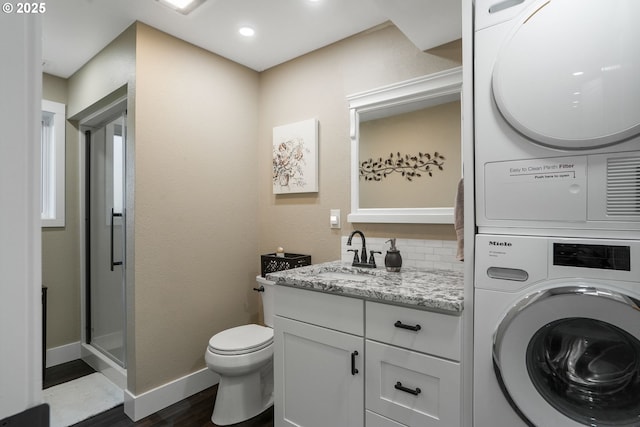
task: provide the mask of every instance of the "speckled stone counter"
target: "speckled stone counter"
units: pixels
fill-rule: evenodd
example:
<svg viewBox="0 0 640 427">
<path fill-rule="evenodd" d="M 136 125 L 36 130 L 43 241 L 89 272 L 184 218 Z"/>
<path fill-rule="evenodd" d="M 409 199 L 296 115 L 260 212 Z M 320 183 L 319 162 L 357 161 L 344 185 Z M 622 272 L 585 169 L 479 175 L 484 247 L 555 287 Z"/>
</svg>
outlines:
<svg viewBox="0 0 640 427">
<path fill-rule="evenodd" d="M 460 315 L 463 309 L 463 273 L 449 270 L 423 270 L 403 267 L 400 273 L 387 272 L 383 267 L 374 269 L 353 267 L 349 264 L 335 261 L 267 274 L 266 278 L 273 281 L 278 285 L 283 285 L 354 297 L 358 297 L 374 301 L 410 306 L 421 309 L 441 311 Z"/>
</svg>

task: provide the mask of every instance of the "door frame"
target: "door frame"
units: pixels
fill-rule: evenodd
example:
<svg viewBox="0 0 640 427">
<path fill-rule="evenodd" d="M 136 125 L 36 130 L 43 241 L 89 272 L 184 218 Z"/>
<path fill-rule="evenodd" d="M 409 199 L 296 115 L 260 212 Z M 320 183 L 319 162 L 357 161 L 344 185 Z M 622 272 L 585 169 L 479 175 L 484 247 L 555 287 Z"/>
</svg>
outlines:
<svg viewBox="0 0 640 427">
<path fill-rule="evenodd" d="M 81 223 L 79 234 L 80 247 L 85 248 L 88 235 L 85 219 L 87 215 L 87 178 L 86 173 L 87 153 L 84 130 L 92 129 L 102 121 L 114 116 L 115 112 L 124 110 L 129 111 L 130 100 L 126 85 L 96 103 L 91 109 L 91 113 L 78 119 L 79 168 L 78 179 L 79 202 Z M 125 369 L 106 357 L 104 357 L 88 344 L 87 323 L 86 311 L 89 304 L 87 290 L 87 267 L 88 258 L 85 250 L 80 250 L 80 306 L 81 311 L 80 322 L 81 357 L 95 369 L 101 372 L 123 389 L 127 388 L 128 369 L 131 368 L 131 354 L 125 354 Z M 129 323 L 131 308 L 133 304 L 131 288 L 133 275 L 131 267 L 125 274 L 125 293 L 126 297 L 124 309 L 125 321 L 125 347 L 130 350 L 131 338 L 129 334 L 132 330 Z M 130 158 L 133 152 L 132 148 L 128 146 L 132 139 L 127 138 L 125 149 L 126 168 L 125 175 L 127 181 L 133 174 L 128 170 L 134 166 Z M 125 220 L 126 235 L 125 252 L 133 251 L 133 227 L 129 224 L 129 220 Z M 133 212 L 131 188 L 128 184 L 125 190 L 125 198 L 124 202 L 125 210 Z M 131 124 L 130 117 L 127 113 L 126 123 L 128 129 Z M 127 256 L 125 263 L 132 258 Z"/>
<path fill-rule="evenodd" d="M 3 347 L 3 363 L 0 369 L 4 392 L 0 392 L 0 420 L 42 403 L 42 332 L 41 288 L 42 284 L 40 194 L 40 128 L 42 93 L 41 19 L 38 15 L 2 17 L 0 35 L 12 42 L 4 43 L 2 71 L 3 78 L 0 84 L 4 107 L 0 116 L 0 125 L 3 131 L 3 141 L 0 151 L 0 182 L 0 199 L 12 208 L 3 210 L 0 214 L 0 230 L 5 233 L 0 241 L 0 268 L 3 285 L 0 289 L 0 310 L 3 319 L 12 320 L 0 323 L 0 337 Z"/>
</svg>

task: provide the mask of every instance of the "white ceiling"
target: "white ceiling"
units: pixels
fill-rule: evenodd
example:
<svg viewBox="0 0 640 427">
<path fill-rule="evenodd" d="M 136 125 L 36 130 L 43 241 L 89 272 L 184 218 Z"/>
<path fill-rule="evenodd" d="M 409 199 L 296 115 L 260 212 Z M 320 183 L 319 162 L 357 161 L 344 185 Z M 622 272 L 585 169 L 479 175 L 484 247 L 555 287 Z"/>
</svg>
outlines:
<svg viewBox="0 0 640 427">
<path fill-rule="evenodd" d="M 261 71 L 388 21 L 392 21 L 411 40 L 423 50 L 460 38 L 460 1 L 452 0 L 321 0 L 314 2 L 307 0 L 208 0 L 189 15 L 185 16 L 166 7 L 155 0 L 57 0 L 47 3 L 47 9 L 43 16 L 43 71 L 66 79 L 135 21 L 140 21 L 174 36 L 256 70 Z M 237 29 L 245 24 L 257 30 L 255 37 L 248 39 L 238 34 Z"/>
</svg>

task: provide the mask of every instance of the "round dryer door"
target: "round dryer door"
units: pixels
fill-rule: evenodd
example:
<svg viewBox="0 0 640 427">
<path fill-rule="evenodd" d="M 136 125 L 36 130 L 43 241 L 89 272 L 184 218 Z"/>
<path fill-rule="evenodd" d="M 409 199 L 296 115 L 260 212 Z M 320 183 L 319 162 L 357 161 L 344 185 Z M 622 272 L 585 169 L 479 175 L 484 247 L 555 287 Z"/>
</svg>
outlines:
<svg viewBox="0 0 640 427">
<path fill-rule="evenodd" d="M 616 292 L 583 284 L 546 290 L 530 295 L 515 305 L 499 326 L 494 336 L 493 356 L 497 376 L 506 397 L 525 420 L 537 426 L 630 426 L 640 424 L 640 311 L 637 301 Z"/>
<path fill-rule="evenodd" d="M 564 149 L 589 149 L 616 143 L 640 134 L 640 26 L 636 20 L 640 15 L 640 0 L 550 0 L 536 3 L 534 7 L 526 11 L 498 54 L 492 77 L 492 89 L 497 106 L 503 116 L 512 127 L 535 142 L 547 146 Z"/>
</svg>

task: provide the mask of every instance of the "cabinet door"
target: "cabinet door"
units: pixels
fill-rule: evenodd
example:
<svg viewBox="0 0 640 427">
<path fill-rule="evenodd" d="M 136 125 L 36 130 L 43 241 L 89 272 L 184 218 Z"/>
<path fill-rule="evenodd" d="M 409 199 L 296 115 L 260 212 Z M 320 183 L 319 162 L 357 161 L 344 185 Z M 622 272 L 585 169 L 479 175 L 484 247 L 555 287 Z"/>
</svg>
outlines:
<svg viewBox="0 0 640 427">
<path fill-rule="evenodd" d="M 275 427 L 295 426 L 302 427 L 320 427 L 335 426 L 362 427 L 364 423 L 364 338 L 276 316 L 274 321 L 275 341 L 274 367 L 275 383 Z"/>
</svg>

